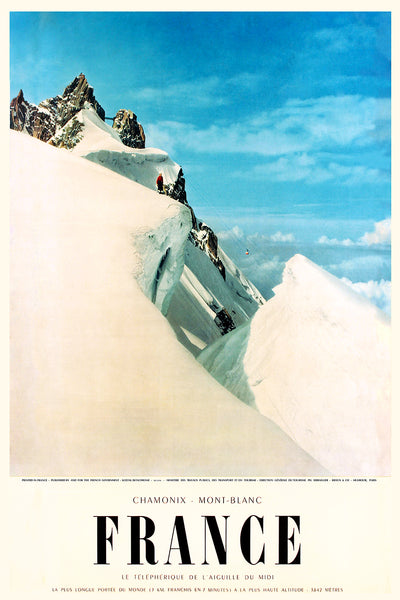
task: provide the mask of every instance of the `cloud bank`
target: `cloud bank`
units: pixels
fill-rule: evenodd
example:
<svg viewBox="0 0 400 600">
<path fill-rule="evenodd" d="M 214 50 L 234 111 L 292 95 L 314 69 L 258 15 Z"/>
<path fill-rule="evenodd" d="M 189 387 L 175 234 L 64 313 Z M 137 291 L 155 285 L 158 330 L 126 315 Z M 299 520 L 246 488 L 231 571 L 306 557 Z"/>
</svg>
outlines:
<svg viewBox="0 0 400 600">
<path fill-rule="evenodd" d="M 374 144 L 378 140 L 389 139 L 390 132 L 386 126 L 390 121 L 390 100 L 386 98 L 372 98 L 359 95 L 344 95 L 313 98 L 306 100 L 295 99 L 287 100 L 282 107 L 245 117 L 240 122 L 236 121 L 227 123 L 217 122 L 202 128 L 190 123 L 174 121 L 163 121 L 147 126 L 148 136 L 155 139 L 159 132 L 170 135 L 171 144 L 198 152 L 249 153 L 272 157 L 294 152 L 298 153 L 353 144 L 358 147 L 364 147 Z M 194 103 L 205 96 L 197 84 L 192 91 L 197 90 Z M 205 93 L 211 88 L 209 79 L 204 87 Z M 186 83 L 184 96 L 193 85 Z"/>
<path fill-rule="evenodd" d="M 391 245 L 391 219 L 387 218 L 374 224 L 374 230 L 371 232 L 367 232 L 355 241 L 348 238 L 340 240 L 333 238 L 329 238 L 325 235 L 320 237 L 317 242 L 319 244 L 335 246 L 351 246 L 355 245 L 362 246 L 387 245 Z"/>
</svg>

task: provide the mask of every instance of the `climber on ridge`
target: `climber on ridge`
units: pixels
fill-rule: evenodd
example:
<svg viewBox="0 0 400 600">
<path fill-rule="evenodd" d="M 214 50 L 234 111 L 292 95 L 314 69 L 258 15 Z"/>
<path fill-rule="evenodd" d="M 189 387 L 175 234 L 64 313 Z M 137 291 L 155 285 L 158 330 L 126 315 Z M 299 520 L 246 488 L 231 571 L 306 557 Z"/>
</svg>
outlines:
<svg viewBox="0 0 400 600">
<path fill-rule="evenodd" d="M 164 193 L 163 184 L 163 177 L 161 173 L 160 172 L 156 181 L 157 186 L 159 193 Z"/>
</svg>

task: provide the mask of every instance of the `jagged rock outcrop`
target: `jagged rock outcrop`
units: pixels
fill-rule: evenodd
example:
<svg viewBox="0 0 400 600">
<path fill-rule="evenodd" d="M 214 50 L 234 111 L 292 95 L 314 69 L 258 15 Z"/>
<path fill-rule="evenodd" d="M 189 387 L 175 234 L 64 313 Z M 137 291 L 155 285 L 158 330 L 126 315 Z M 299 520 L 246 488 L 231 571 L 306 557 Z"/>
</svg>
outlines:
<svg viewBox="0 0 400 600">
<path fill-rule="evenodd" d="M 89 86 L 85 75 L 82 73 L 72 81 L 65 89 L 58 107 L 58 126 L 62 127 L 83 108 L 86 102 L 93 106 L 100 118 L 104 121 L 105 117 L 105 111 L 97 101 L 95 98 L 93 87 Z"/>
<path fill-rule="evenodd" d="M 185 187 L 186 184 L 182 168 L 180 168 L 177 178 L 174 183 L 168 184 L 165 187 L 165 193 L 169 196 L 176 200 L 185 205 L 190 209 L 192 217 L 192 226 L 194 230 L 198 230 L 198 222 L 196 218 L 195 214 L 192 208 L 189 204 L 187 200 L 187 195 Z"/>
<path fill-rule="evenodd" d="M 218 238 L 212 229 L 204 223 L 200 222 L 196 222 L 196 224 L 192 229 L 189 240 L 208 255 L 210 259 L 220 272 L 223 278 L 225 279 L 225 268 L 222 262 L 218 256 Z"/>
<path fill-rule="evenodd" d="M 186 184 L 182 168 L 180 168 L 177 178 L 174 183 L 168 184 L 164 186 L 165 193 L 169 196 L 183 204 L 188 207 L 191 212 L 192 220 L 192 226 L 193 230 L 197 230 L 198 226 L 198 222 L 196 218 L 195 214 L 192 208 L 189 204 L 187 200 L 187 195 L 185 187 Z"/>
<path fill-rule="evenodd" d="M 26 101 L 21 90 L 17 96 L 10 103 L 10 128 L 19 131 L 23 131 L 34 137 L 46 142 L 84 107 L 85 103 L 90 103 L 103 121 L 105 117 L 105 112 L 95 98 L 93 89 L 88 83 L 85 76 L 81 73 L 65 89 L 62 96 L 58 95 L 43 101 L 37 106 Z"/>
<path fill-rule="evenodd" d="M 49 108 L 32 104 L 25 100 L 22 89 L 21 89 L 16 97 L 11 101 L 10 108 L 10 128 L 18 131 L 22 131 L 36 138 L 46 142 L 53 136 L 56 129 L 56 113 Z"/>
<path fill-rule="evenodd" d="M 178 176 L 175 182 L 166 186 L 166 193 L 171 197 L 177 200 L 183 204 L 188 205 L 186 192 L 185 187 L 185 177 L 184 179 L 182 168 L 181 168 L 178 174 Z"/>
<path fill-rule="evenodd" d="M 122 142 L 127 146 L 134 148 L 145 148 L 145 134 L 142 125 L 137 120 L 137 116 L 130 110 L 120 109 L 117 113 L 113 120 L 113 128 L 117 130 Z"/>
<path fill-rule="evenodd" d="M 84 126 L 75 116 L 67 122 L 64 128 L 61 129 L 59 133 L 55 135 L 49 140 L 49 144 L 60 148 L 64 148 L 69 150 L 75 147 L 77 143 L 81 140 L 83 135 L 82 132 Z"/>
</svg>

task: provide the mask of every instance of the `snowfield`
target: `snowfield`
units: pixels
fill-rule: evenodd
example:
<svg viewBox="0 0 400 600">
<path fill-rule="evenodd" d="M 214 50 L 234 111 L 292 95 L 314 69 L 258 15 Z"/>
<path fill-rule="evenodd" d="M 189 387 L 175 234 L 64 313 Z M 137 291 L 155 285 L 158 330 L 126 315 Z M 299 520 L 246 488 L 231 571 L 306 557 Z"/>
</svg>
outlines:
<svg viewBox="0 0 400 600">
<path fill-rule="evenodd" d="M 256 406 L 260 412 L 275 422 L 303 448 L 332 473 L 339 475 L 390 475 L 390 325 L 388 317 L 371 303 L 350 289 L 346 284 L 302 256 L 297 254 L 286 265 L 282 283 L 274 289 L 275 296 L 259 309 L 253 320 L 207 348 L 200 354 L 199 360 L 218 380 L 246 403 Z"/>
<path fill-rule="evenodd" d="M 328 471 L 298 445 L 279 426 L 246 405 L 217 383 L 179 342 L 165 316 L 183 271 L 186 240 L 192 221 L 188 208 L 104 167 L 20 133 L 10 131 L 11 231 L 10 377 L 11 473 L 20 476 L 200 475 L 204 476 L 285 475 L 322 475 Z"/>
</svg>

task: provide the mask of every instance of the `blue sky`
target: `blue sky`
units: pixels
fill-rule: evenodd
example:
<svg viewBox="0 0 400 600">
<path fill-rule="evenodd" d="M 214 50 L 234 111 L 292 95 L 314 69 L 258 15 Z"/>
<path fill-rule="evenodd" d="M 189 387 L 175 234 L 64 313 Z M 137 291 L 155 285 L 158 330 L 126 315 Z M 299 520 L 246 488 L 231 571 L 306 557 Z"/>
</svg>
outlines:
<svg viewBox="0 0 400 600">
<path fill-rule="evenodd" d="M 35 103 L 57 94 L 80 72 L 84 72 L 107 116 L 114 116 L 119 108 L 133 109 L 145 129 L 147 145 L 165 148 L 184 169 L 190 202 L 197 213 L 219 231 L 242 232 L 244 245 L 253 233 L 269 238 L 280 233 L 275 242 L 292 244 L 300 252 L 305 244 L 360 252 L 362 235 L 375 232 L 376 223 L 387 223 L 390 216 L 390 98 L 391 94 L 390 13 L 364 12 L 293 12 L 206 13 L 198 12 L 102 13 L 10 13 L 10 97 L 14 97 L 22 87 L 26 99 Z M 382 276 L 390 279 L 386 261 Z M 382 241 L 388 245 L 386 233 Z"/>
</svg>

